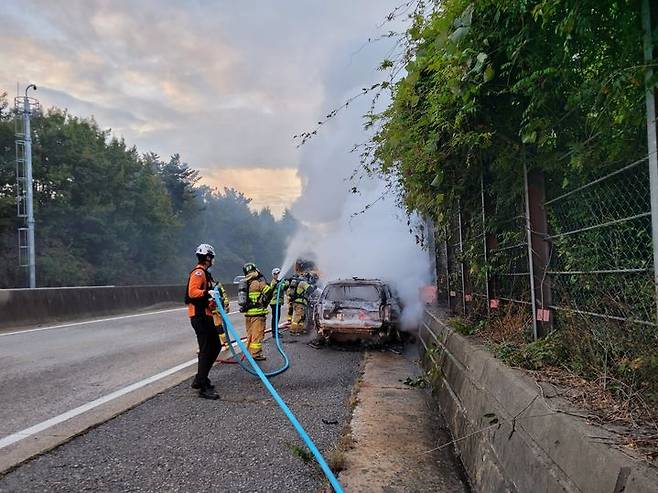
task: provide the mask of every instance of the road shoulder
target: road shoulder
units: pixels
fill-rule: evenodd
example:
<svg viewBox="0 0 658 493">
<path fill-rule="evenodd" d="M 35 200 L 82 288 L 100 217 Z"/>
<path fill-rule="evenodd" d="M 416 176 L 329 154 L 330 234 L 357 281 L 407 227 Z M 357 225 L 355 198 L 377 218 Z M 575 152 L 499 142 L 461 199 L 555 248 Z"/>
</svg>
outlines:
<svg viewBox="0 0 658 493">
<path fill-rule="evenodd" d="M 469 491 L 460 476 L 459 466 L 452 453 L 452 447 L 447 447 L 439 451 L 429 452 L 441 444 L 449 442 L 449 436 L 436 420 L 436 416 L 430 410 L 430 396 L 422 386 L 406 385 L 403 381 L 418 382 L 422 372 L 414 360 L 415 352 L 408 350 L 402 355 L 390 352 L 367 352 L 365 359 L 364 371 L 356 395 L 357 402 L 351 423 L 352 447 L 346 452 L 343 470 L 338 478 L 346 491 L 355 492 L 366 491 L 375 492 L 410 491 L 462 492 Z"/>
</svg>

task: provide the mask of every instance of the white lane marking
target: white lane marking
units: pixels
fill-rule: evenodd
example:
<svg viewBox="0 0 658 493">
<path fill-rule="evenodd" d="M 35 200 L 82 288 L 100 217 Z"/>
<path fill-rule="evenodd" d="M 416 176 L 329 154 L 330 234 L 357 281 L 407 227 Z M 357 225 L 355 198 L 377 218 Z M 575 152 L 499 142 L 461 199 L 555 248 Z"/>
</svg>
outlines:
<svg viewBox="0 0 658 493">
<path fill-rule="evenodd" d="M 32 329 L 21 330 L 10 332 L 0 333 L 0 337 L 42 331 L 54 329 L 59 329 L 88 324 L 105 322 L 137 317 L 171 312 L 175 311 L 186 310 L 186 306 L 181 308 L 178 308 L 161 310 L 136 314 L 112 317 L 103 319 L 85 321 L 38 328 Z M 239 313 L 239 311 L 229 312 L 228 315 Z"/>
<path fill-rule="evenodd" d="M 59 415 L 23 430 L 12 434 L 0 440 L 0 449 L 4 448 L 30 436 L 34 435 L 49 428 L 79 415 L 126 394 L 138 389 L 172 374 L 196 363 L 198 358 L 193 359 L 148 378 L 135 383 L 124 388 L 92 401 Z"/>
<path fill-rule="evenodd" d="M 75 417 L 129 393 L 139 389 L 197 363 L 198 359 L 196 358 L 188 361 L 116 391 L 49 419 L 18 432 L 12 434 L 0 439 L 0 449 L 5 448 L 15 443 Z M 246 341 L 246 336 L 240 339 Z"/>
</svg>

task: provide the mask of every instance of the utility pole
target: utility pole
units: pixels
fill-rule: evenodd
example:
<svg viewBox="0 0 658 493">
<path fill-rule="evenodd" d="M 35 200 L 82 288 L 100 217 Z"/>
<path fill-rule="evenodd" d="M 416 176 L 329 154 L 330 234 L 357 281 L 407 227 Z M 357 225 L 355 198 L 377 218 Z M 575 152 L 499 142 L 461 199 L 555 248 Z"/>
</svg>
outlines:
<svg viewBox="0 0 658 493">
<path fill-rule="evenodd" d="M 17 97 L 15 101 L 17 122 L 16 140 L 17 182 L 17 217 L 25 219 L 25 227 L 18 228 L 19 256 L 19 265 L 28 269 L 28 288 L 36 288 L 35 225 L 33 199 L 33 181 L 30 116 L 33 111 L 37 110 L 39 105 L 38 101 L 28 97 L 28 91 L 32 89 L 37 90 L 36 85 L 30 84 L 25 90 L 25 97 Z"/>
<path fill-rule="evenodd" d="M 648 156 L 650 183 L 650 194 L 654 275 L 654 281 L 656 296 L 656 311 L 658 315 L 658 151 L 656 127 L 656 112 L 655 89 L 649 86 L 654 73 L 653 66 L 653 50 L 651 8 L 648 0 L 642 0 L 642 21 L 644 34 L 643 39 L 644 43 L 645 79 L 645 91 L 647 118 Z"/>
</svg>

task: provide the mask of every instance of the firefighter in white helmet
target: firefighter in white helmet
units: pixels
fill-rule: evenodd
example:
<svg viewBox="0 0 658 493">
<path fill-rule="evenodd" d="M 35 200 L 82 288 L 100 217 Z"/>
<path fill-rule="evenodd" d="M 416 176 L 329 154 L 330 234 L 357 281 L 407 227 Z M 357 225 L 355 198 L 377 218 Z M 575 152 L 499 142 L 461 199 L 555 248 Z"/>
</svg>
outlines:
<svg viewBox="0 0 658 493">
<path fill-rule="evenodd" d="M 221 345 L 218 332 L 213 321 L 213 312 L 216 308 L 215 302 L 211 300 L 209 291 L 213 289 L 215 283 L 208 269 L 212 266 L 215 256 L 214 248 L 208 244 L 201 244 L 195 249 L 198 262 L 195 268 L 189 274 L 185 296 L 185 302 L 188 307 L 188 314 L 192 326 L 195 331 L 199 348 L 198 359 L 198 370 L 191 387 L 199 390 L 199 396 L 208 399 L 218 399 L 219 395 L 215 391 L 208 375 L 221 350 Z"/>
</svg>

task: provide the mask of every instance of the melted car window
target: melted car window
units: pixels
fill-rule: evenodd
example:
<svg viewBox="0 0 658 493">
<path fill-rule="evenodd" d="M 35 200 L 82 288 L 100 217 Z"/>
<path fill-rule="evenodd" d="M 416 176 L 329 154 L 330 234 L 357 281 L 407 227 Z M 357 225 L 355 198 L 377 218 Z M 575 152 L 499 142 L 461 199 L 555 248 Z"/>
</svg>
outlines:
<svg viewBox="0 0 658 493">
<path fill-rule="evenodd" d="M 352 301 L 375 302 L 380 301 L 381 297 L 379 289 L 373 285 L 338 285 L 330 287 L 326 297 L 327 300 L 334 301 Z"/>
</svg>

